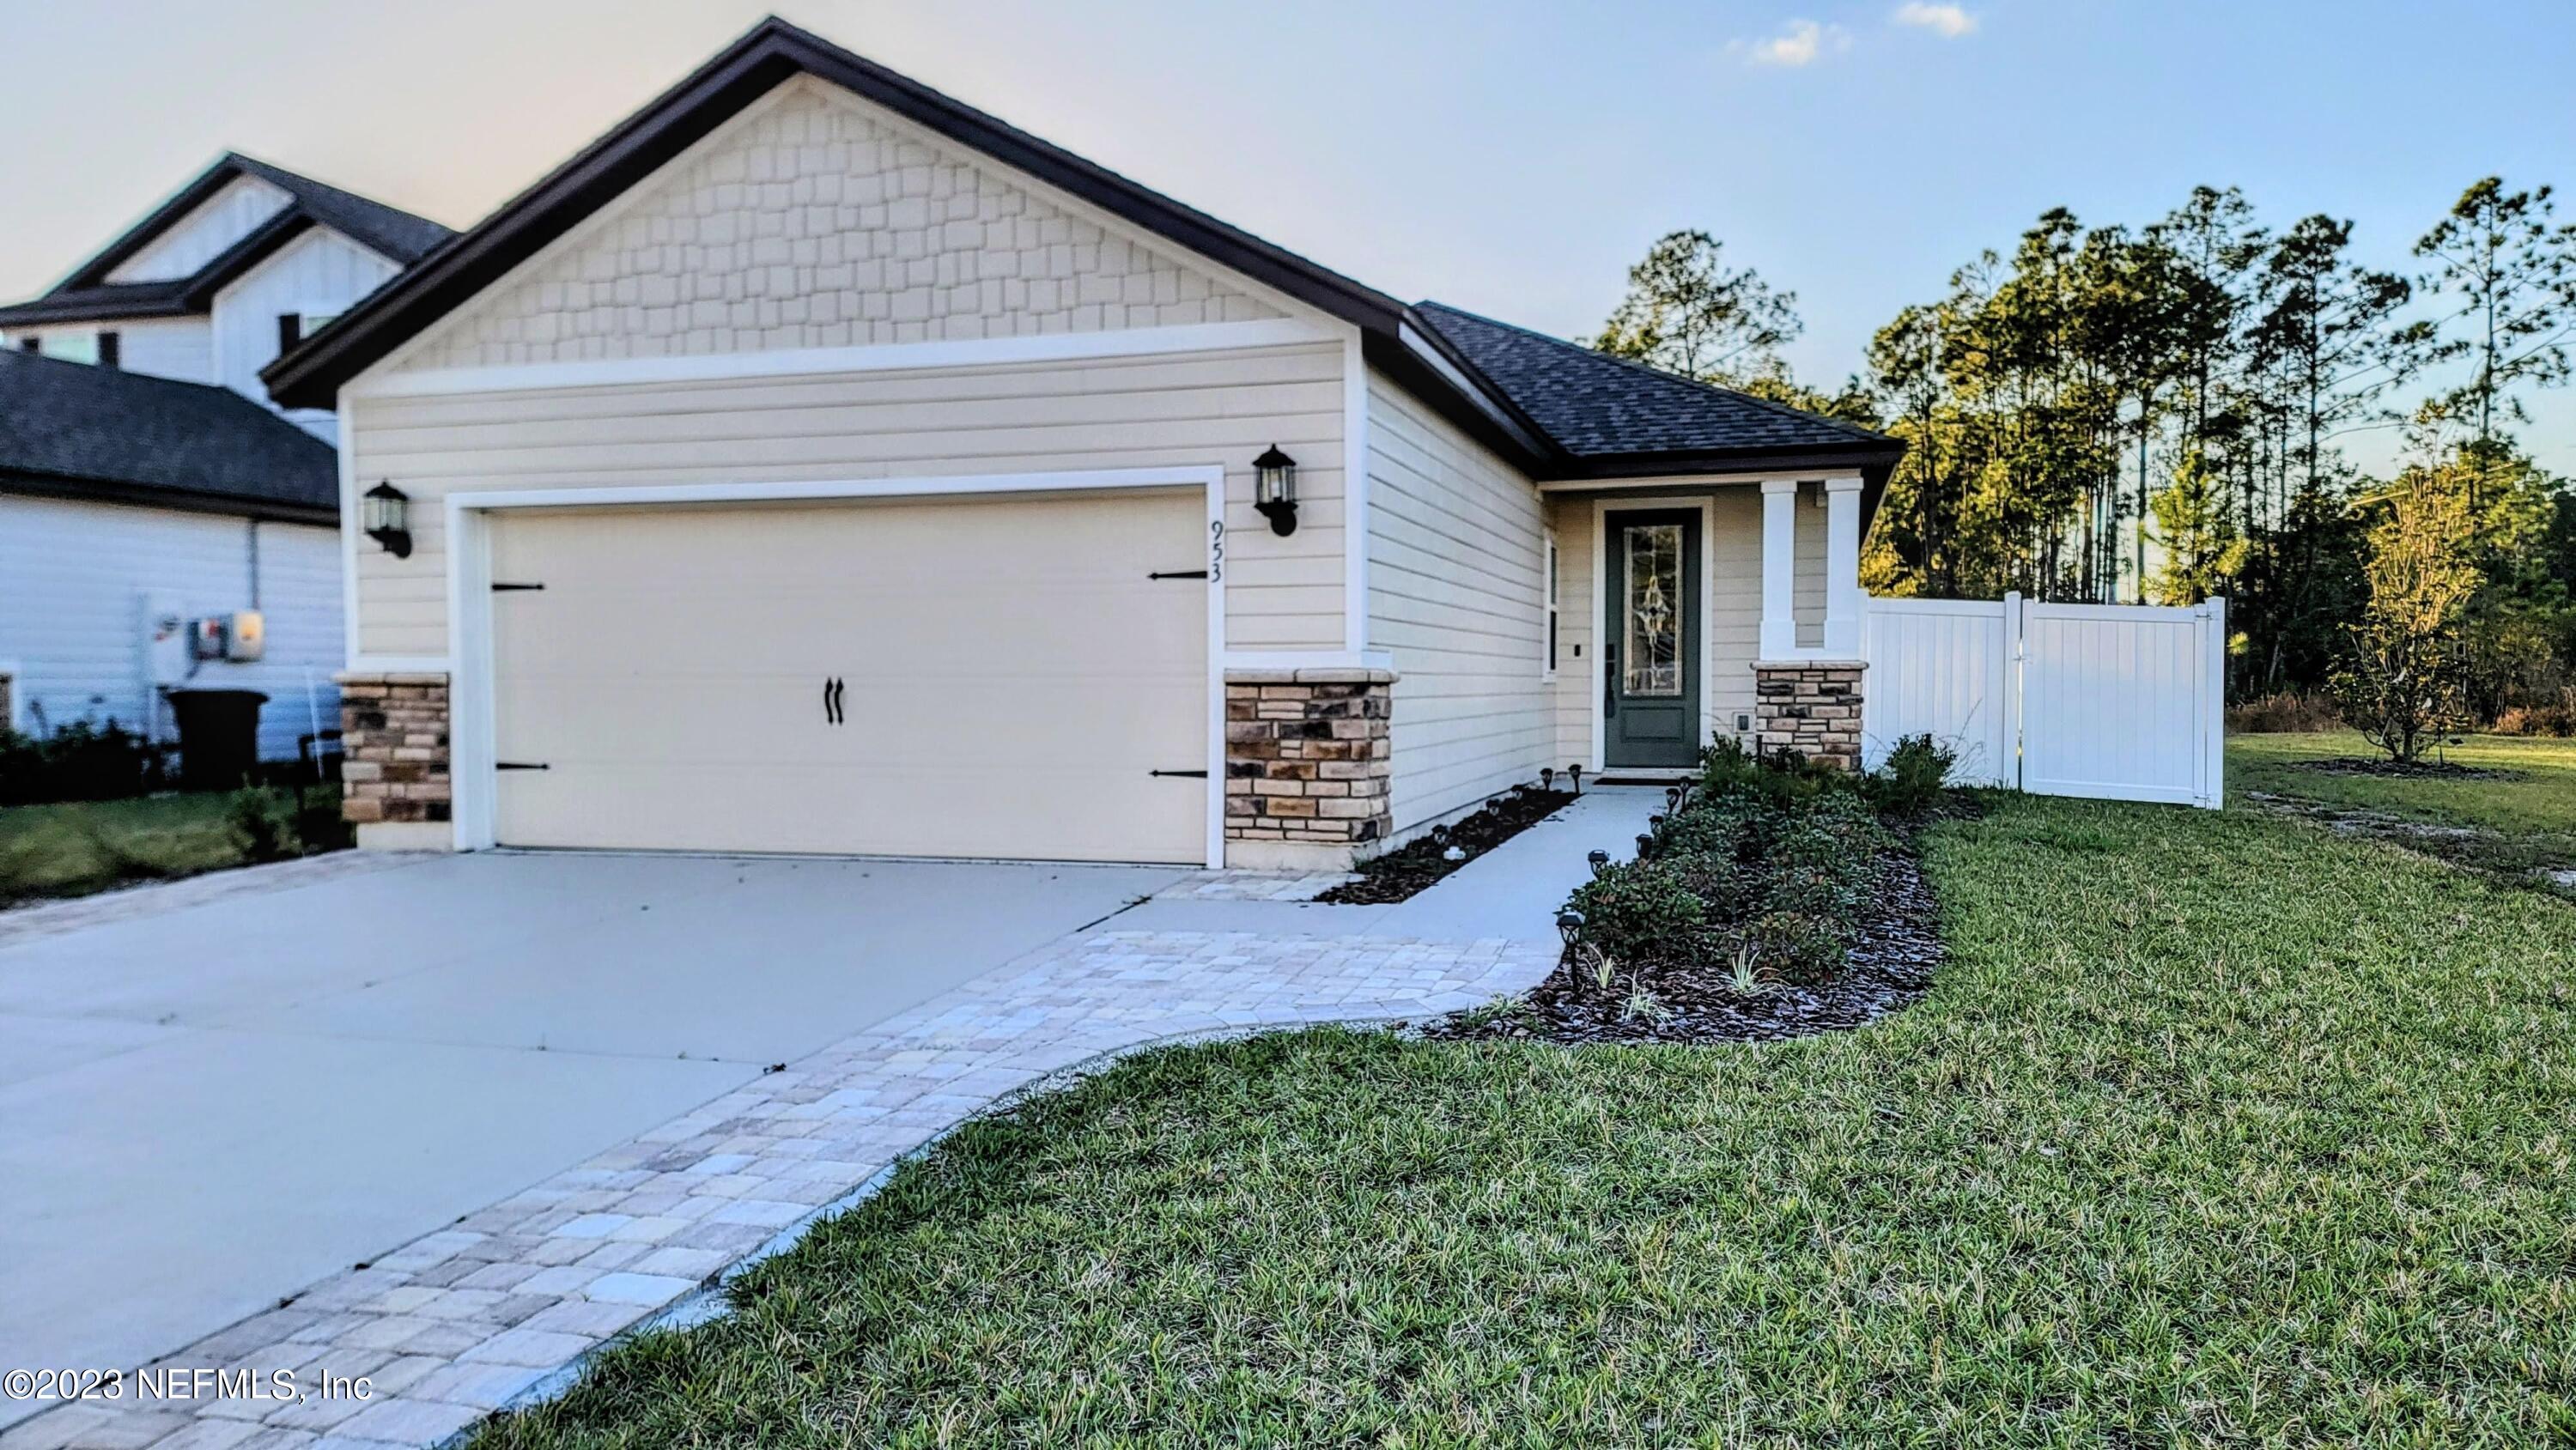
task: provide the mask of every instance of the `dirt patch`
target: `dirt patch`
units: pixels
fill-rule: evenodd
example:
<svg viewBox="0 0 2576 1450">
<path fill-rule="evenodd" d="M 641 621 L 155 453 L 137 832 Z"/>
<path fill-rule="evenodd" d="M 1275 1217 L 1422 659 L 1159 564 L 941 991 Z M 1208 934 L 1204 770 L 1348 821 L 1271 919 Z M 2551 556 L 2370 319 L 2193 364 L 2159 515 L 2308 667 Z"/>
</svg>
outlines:
<svg viewBox="0 0 2576 1450">
<path fill-rule="evenodd" d="M 2576 868 L 2566 864 L 2576 858 L 2576 837 L 2550 833 L 2516 836 L 2485 828 L 2410 820 L 2389 813 L 2264 792 L 2246 792 L 2247 803 L 2273 815 L 2310 822 L 2343 837 L 2383 841 L 2447 865 L 2563 892 L 2576 892 Z"/>
<path fill-rule="evenodd" d="M 2290 768 L 2319 774 L 2400 779 L 2483 780 L 2509 781 L 2527 778 L 2526 772 L 2464 766 L 2442 761 L 2419 760 L 2404 762 L 2383 758 L 2338 757 L 2288 762 Z"/>
<path fill-rule="evenodd" d="M 1359 865 L 1359 879 L 1329 889 L 1312 899 L 1325 904 L 1378 905 L 1404 901 L 1574 801 L 1574 793 L 1520 786 L 1463 819 Z M 1454 849 L 1459 853 L 1454 860 L 1447 854 Z"/>
<path fill-rule="evenodd" d="M 1507 1039 L 1586 1043 L 1635 1042 L 1694 1043 L 1779 1040 L 1857 1027 L 1909 1005 L 1927 993 L 1944 953 L 1937 929 L 1937 904 L 1910 849 L 1883 858 L 1883 876 L 1840 973 L 1811 986 L 1769 982 L 1747 991 L 1736 984 L 1725 962 L 1663 962 L 1618 969 L 1607 992 L 1570 953 L 1556 971 L 1519 1001 L 1502 1010 L 1478 1009 L 1425 1024 L 1424 1036 L 1444 1040 Z"/>
</svg>

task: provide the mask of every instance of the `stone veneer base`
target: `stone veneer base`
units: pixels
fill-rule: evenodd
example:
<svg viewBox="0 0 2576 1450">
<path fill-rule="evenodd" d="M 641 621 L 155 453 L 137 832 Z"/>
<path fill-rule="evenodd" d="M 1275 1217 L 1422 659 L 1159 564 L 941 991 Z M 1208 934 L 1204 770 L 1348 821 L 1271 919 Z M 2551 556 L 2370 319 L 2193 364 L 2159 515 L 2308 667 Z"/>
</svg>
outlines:
<svg viewBox="0 0 2576 1450">
<path fill-rule="evenodd" d="M 451 819 L 452 799 L 449 741 L 449 682 L 446 674 L 350 672 L 335 677 L 342 690 L 343 815 L 364 834 L 383 838 L 387 833 L 366 831 L 379 824 L 444 824 Z M 426 836 L 427 832 L 403 832 L 408 839 Z"/>
<path fill-rule="evenodd" d="M 1383 848 L 1392 833 L 1390 725 L 1394 671 L 1382 669 L 1229 670 L 1225 682 L 1226 773 L 1224 802 L 1226 865 L 1239 869 L 1336 869 Z"/>
<path fill-rule="evenodd" d="M 1757 744 L 1766 752 L 1787 751 L 1846 770 L 1859 771 L 1862 759 L 1861 724 L 1865 662 L 1845 660 L 1784 660 L 1755 662 Z"/>
</svg>

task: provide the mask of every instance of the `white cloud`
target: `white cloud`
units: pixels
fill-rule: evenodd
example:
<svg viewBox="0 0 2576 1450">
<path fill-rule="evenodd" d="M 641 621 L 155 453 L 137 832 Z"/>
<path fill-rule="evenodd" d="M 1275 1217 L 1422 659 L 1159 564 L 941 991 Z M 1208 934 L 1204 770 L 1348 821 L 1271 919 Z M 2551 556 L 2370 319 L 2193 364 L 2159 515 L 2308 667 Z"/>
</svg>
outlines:
<svg viewBox="0 0 2576 1450">
<path fill-rule="evenodd" d="M 1837 53 L 1849 47 L 1850 34 L 1840 25 L 1828 25 L 1805 19 L 1794 19 L 1785 23 L 1778 34 L 1763 40 L 1738 40 L 1730 43 L 1729 52 L 1743 54 L 1751 64 L 1794 68 L 1808 66 L 1827 53 Z"/>
<path fill-rule="evenodd" d="M 1977 29 L 1978 19 L 1960 5 L 1953 3 L 1930 3 L 1926 0 L 1904 0 L 1893 16 L 1897 23 L 1931 31 L 1945 38 L 1957 39 Z"/>
</svg>

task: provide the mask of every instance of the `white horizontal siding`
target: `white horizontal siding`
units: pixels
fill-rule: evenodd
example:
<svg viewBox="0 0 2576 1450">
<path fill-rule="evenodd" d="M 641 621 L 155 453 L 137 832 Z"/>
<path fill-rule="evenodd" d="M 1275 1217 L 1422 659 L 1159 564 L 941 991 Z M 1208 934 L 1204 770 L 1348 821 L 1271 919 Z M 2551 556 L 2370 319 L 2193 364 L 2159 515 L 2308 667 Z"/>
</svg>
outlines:
<svg viewBox="0 0 2576 1450">
<path fill-rule="evenodd" d="M 1391 726 L 1393 827 L 1399 832 L 1453 813 L 1520 782 L 1532 781 L 1553 756 L 1555 721 L 1546 669 L 1544 545 L 1546 505 L 1529 480 L 1381 377 L 1369 379 L 1369 641 L 1390 654 L 1397 672 Z"/>
<path fill-rule="evenodd" d="M 198 383 L 216 382 L 210 321 L 201 317 L 180 319 L 127 321 L 115 324 L 110 328 L 120 334 L 120 368 L 129 372 Z"/>
<path fill-rule="evenodd" d="M 1221 465 L 1227 472 L 1227 627 L 1231 649 L 1324 650 L 1343 646 L 1343 349 L 1327 344 L 1184 355 L 409 398 L 351 400 L 353 475 L 365 486 L 388 479 L 412 497 L 413 555 L 400 561 L 362 540 L 358 546 L 359 651 L 362 657 L 442 658 L 447 652 L 443 499 L 449 492 L 1074 471 L 1165 465 Z M 1274 442 L 1299 460 L 1300 523 L 1293 537 L 1277 538 L 1251 506 L 1251 460 Z"/>
<path fill-rule="evenodd" d="M 192 618 L 259 606 L 267 626 L 266 659 L 255 664 L 203 663 L 191 684 L 266 691 L 260 739 L 263 758 L 290 759 L 314 720 L 336 729 L 337 694 L 330 675 L 341 664 L 342 635 L 337 534 L 327 527 L 273 523 L 257 524 L 255 579 L 252 522 L 236 517 L 0 495 L 0 658 L 17 666 L 20 720 L 29 727 L 115 720 L 137 729 L 167 713 L 157 710 L 144 673 L 142 595 L 166 592 Z"/>
<path fill-rule="evenodd" d="M 289 204 L 292 199 L 280 188 L 256 177 L 238 177 L 108 273 L 108 282 L 121 283 L 172 280 L 191 276 Z"/>
</svg>

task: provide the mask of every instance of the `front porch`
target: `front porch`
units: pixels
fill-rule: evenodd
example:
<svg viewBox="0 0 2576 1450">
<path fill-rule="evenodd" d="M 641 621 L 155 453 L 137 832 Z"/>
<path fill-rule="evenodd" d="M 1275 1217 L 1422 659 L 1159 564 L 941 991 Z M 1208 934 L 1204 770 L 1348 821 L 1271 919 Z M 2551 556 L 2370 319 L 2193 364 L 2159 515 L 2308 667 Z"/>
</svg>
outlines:
<svg viewBox="0 0 2576 1450">
<path fill-rule="evenodd" d="M 1861 762 L 1864 609 L 1857 568 L 1864 522 L 1864 480 L 1853 473 L 1800 477 L 1704 477 L 1550 486 L 1550 650 L 1557 705 L 1557 755 L 1596 776 L 1633 777 L 1688 770 L 1709 743 L 1732 738 L 1749 748 L 1788 749 L 1856 770 Z"/>
</svg>

